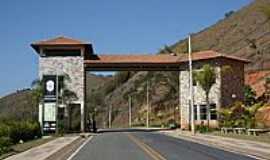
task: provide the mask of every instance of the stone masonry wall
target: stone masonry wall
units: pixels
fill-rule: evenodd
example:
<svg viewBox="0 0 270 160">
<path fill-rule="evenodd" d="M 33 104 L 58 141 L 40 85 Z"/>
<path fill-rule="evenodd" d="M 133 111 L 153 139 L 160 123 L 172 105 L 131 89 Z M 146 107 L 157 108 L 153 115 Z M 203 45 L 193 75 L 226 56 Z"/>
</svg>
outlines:
<svg viewBox="0 0 270 160">
<path fill-rule="evenodd" d="M 189 126 L 189 122 L 191 118 L 190 115 L 191 109 L 190 111 L 189 100 L 189 71 L 181 71 L 180 74 L 180 87 L 181 85 L 180 91 L 181 111 L 181 127 L 187 129 Z M 217 76 L 216 82 L 212 87 L 210 91 L 209 99 L 210 103 L 215 103 L 218 109 L 220 108 L 220 104 L 221 90 L 220 91 L 221 86 L 220 67 L 216 66 L 215 68 Z M 194 105 L 197 105 L 206 104 L 206 99 L 204 90 L 197 84 L 196 86 L 193 86 L 194 98 Z M 194 69 L 197 70 L 199 69 Z"/>
<path fill-rule="evenodd" d="M 215 103 L 218 109 L 232 105 L 236 101 L 244 101 L 244 63 L 238 61 L 226 59 L 217 59 L 215 60 L 208 60 L 196 62 L 193 65 L 193 69 L 196 70 L 200 69 L 204 64 L 209 64 L 215 68 L 217 74 L 217 78 L 216 83 L 211 89 L 210 94 L 210 103 Z M 188 130 L 190 118 L 189 97 L 189 78 L 188 65 L 187 63 L 180 73 L 180 82 L 181 88 L 180 86 L 181 116 L 181 127 Z M 205 96 L 204 92 L 199 85 L 194 86 L 194 105 L 205 104 Z M 218 125 L 217 121 L 213 121 L 211 122 L 214 126 Z M 230 66 L 228 70 L 224 70 L 225 66 Z M 198 125 L 201 122 L 197 122 Z M 235 97 L 232 96 L 235 95 Z"/>
<path fill-rule="evenodd" d="M 39 60 L 39 76 L 41 79 L 42 75 L 59 75 L 68 74 L 71 80 L 66 83 L 67 88 L 77 94 L 78 100 L 80 103 L 84 101 L 84 59 L 81 57 L 40 57 Z"/>
<path fill-rule="evenodd" d="M 222 79 L 221 81 L 222 85 L 221 92 L 222 90 L 221 97 L 222 95 L 221 103 L 222 107 L 227 107 L 233 104 L 234 102 L 239 101 L 243 101 L 244 99 L 244 64 L 242 63 L 237 63 L 233 61 L 229 60 L 225 60 L 221 63 L 224 65 L 230 66 L 232 68 L 228 71 L 222 72 Z"/>
</svg>

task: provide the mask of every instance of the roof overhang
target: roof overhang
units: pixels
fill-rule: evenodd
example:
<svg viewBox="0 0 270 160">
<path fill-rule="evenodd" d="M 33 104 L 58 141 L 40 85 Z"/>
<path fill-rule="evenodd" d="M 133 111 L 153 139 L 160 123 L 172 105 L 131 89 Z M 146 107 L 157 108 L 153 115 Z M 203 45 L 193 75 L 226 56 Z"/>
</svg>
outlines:
<svg viewBox="0 0 270 160">
<path fill-rule="evenodd" d="M 168 54 L 164 55 L 93 55 L 88 59 L 85 60 L 84 63 L 86 70 L 97 71 L 105 71 L 138 70 L 138 71 L 145 70 L 149 70 L 166 71 L 164 70 L 173 71 L 179 71 L 188 61 L 188 55 L 186 54 L 177 55 L 173 54 L 171 55 Z M 248 60 L 233 56 L 224 55 L 214 51 L 203 51 L 201 52 L 192 53 L 192 61 L 194 62 L 211 60 L 220 59 L 226 59 L 245 64 L 250 62 Z"/>
<path fill-rule="evenodd" d="M 41 48 L 52 48 L 65 49 L 72 48 L 81 47 L 85 48 L 86 53 L 88 54 L 92 54 L 94 53 L 93 48 L 91 43 L 83 42 L 78 40 L 65 37 L 61 36 L 60 37 L 52 38 L 54 39 L 44 40 L 32 43 L 31 46 L 39 55 L 41 51 Z"/>
</svg>

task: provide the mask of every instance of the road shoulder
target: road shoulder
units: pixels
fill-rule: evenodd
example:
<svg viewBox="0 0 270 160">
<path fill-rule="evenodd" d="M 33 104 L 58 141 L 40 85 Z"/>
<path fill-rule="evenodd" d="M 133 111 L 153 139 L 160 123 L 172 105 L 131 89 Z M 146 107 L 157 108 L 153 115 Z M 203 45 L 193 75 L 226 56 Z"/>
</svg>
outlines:
<svg viewBox="0 0 270 160">
<path fill-rule="evenodd" d="M 36 159 L 43 160 L 61 160 L 67 158 L 63 155 L 68 155 L 68 151 L 70 151 L 74 150 L 74 147 L 76 150 L 76 147 L 80 146 L 80 145 L 85 138 L 81 138 L 83 137 L 79 135 L 69 135 L 71 136 L 67 136 L 56 138 L 56 139 L 49 142 L 36 147 L 30 149 L 26 151 L 13 156 L 7 158 L 6 160 L 22 160 L 20 159 L 27 160 L 38 160 Z"/>
<path fill-rule="evenodd" d="M 221 149 L 227 151 L 240 154 L 254 158 L 259 159 L 270 159 L 270 145 L 265 143 L 256 142 L 244 140 L 240 140 L 231 138 L 216 136 L 210 135 L 196 134 L 195 136 L 189 133 L 189 132 L 179 130 L 176 130 L 172 131 L 160 131 L 160 133 L 177 138 L 209 146 Z"/>
</svg>

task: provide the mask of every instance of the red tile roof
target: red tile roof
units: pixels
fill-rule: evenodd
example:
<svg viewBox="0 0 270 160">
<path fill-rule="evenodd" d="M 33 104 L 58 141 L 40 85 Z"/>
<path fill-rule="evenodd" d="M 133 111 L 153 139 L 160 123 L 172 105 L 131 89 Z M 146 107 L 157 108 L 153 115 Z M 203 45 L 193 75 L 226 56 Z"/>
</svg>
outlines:
<svg viewBox="0 0 270 160">
<path fill-rule="evenodd" d="M 86 60 L 85 61 L 86 64 L 90 64 L 117 63 L 179 63 L 188 61 L 188 56 L 187 54 L 175 55 L 164 54 L 160 55 L 96 55 L 96 58 L 92 59 Z M 200 52 L 192 53 L 192 60 L 194 61 L 210 59 L 221 58 L 225 58 L 243 62 L 244 63 L 248 63 L 249 61 L 245 59 L 233 56 L 224 55 L 214 51 L 204 51 Z"/>
<path fill-rule="evenodd" d="M 263 95 L 265 91 L 265 78 L 270 77 L 270 70 L 264 70 L 262 71 L 257 71 L 247 72 L 245 75 L 245 84 L 248 85 L 249 85 L 256 91 L 257 97 L 259 97 Z"/>
<path fill-rule="evenodd" d="M 172 63 L 177 63 L 184 62 L 188 61 L 188 55 L 186 54 L 179 54 L 178 56 L 166 55 L 128 55 L 124 54 L 126 55 L 95 55 L 97 56 L 91 59 L 91 55 L 87 55 L 87 60 L 85 60 L 85 63 L 92 64 L 100 63 L 98 64 L 107 63 L 167 63 L 165 64 Z M 94 52 L 90 43 L 83 42 L 79 40 L 69 38 L 61 36 L 52 39 L 40 41 L 31 44 L 32 47 L 38 52 L 39 52 L 39 47 L 42 46 L 65 46 L 82 45 L 86 46 L 88 50 L 90 50 L 89 54 Z M 226 55 L 213 51 L 209 50 L 211 51 L 205 51 L 193 53 L 192 56 L 193 61 L 200 60 L 212 59 L 217 58 L 225 58 L 243 62 L 248 64 L 248 60 L 237 57 Z"/>
<path fill-rule="evenodd" d="M 92 53 L 93 51 L 92 45 L 89 43 L 74 39 L 62 36 L 57 37 L 52 39 L 44 40 L 32 43 L 31 45 L 36 51 L 37 52 L 39 53 L 40 52 L 39 48 L 41 47 L 39 46 L 85 46 L 86 50 L 88 53 Z"/>
<path fill-rule="evenodd" d="M 95 59 L 85 60 L 85 63 L 177 63 L 178 58 L 177 56 L 165 55 L 126 55 L 122 54 L 124 55 L 97 55 L 97 58 Z"/>
<path fill-rule="evenodd" d="M 35 42 L 31 45 L 38 45 L 36 46 L 41 45 L 80 45 L 91 44 L 89 43 L 83 42 L 79 40 L 74 39 L 62 36 L 57 37 L 52 39 L 39 41 L 37 42 Z"/>
</svg>

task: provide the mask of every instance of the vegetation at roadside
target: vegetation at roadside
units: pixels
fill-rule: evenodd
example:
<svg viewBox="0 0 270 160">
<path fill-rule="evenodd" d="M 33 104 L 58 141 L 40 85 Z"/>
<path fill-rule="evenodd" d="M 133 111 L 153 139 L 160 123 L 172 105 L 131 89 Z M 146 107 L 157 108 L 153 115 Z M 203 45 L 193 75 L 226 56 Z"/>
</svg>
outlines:
<svg viewBox="0 0 270 160">
<path fill-rule="evenodd" d="M 23 143 L 30 140 L 37 139 L 41 137 L 41 130 L 38 122 L 34 121 L 27 120 L 27 121 L 6 120 L 5 120 L 1 120 L 0 127 L 0 155 L 10 151 L 11 144 L 12 145 L 19 143 Z"/>
<path fill-rule="evenodd" d="M 226 108 L 224 108 L 219 111 L 220 117 L 220 123 L 221 127 L 230 127 L 249 128 L 264 128 L 263 124 L 257 122 L 255 118 L 255 116 L 258 110 L 263 107 L 262 103 L 257 103 L 251 106 L 246 106 L 242 103 L 240 102 L 236 102 L 235 104 Z"/>
</svg>

